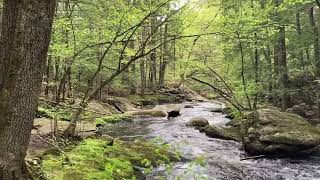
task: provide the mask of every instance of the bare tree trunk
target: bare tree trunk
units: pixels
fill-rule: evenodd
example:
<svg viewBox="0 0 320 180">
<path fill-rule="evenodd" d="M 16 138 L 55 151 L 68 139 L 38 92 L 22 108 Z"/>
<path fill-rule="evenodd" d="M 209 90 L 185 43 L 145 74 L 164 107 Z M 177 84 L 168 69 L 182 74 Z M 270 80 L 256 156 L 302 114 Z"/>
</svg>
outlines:
<svg viewBox="0 0 320 180">
<path fill-rule="evenodd" d="M 273 84 L 271 80 L 273 79 L 272 70 L 272 62 L 270 50 L 270 47 L 266 47 L 268 48 L 264 49 L 264 55 L 267 62 L 268 67 L 267 71 L 268 81 L 269 79 L 268 84 L 268 94 L 269 92 L 268 98 L 268 102 L 271 103 L 272 101 L 272 96 L 271 96 L 273 88 Z"/>
<path fill-rule="evenodd" d="M 173 69 L 174 77 L 176 77 L 176 58 L 177 60 L 176 55 L 176 41 L 173 41 L 173 59 L 172 57 L 173 61 Z"/>
<path fill-rule="evenodd" d="M 252 108 L 251 101 L 247 92 L 247 84 L 246 84 L 244 64 L 245 64 L 244 59 L 244 55 L 242 42 L 240 37 L 239 33 L 237 33 L 239 44 L 240 53 L 241 57 L 241 73 L 242 81 L 243 89 L 245 94 L 245 98 L 246 97 L 249 109 L 252 110 Z"/>
<path fill-rule="evenodd" d="M 259 83 L 259 63 L 260 59 L 259 58 L 258 43 L 256 39 L 255 44 L 254 57 L 254 61 L 255 77 L 255 87 L 256 85 L 255 92 L 256 90 L 255 95 L 253 106 L 254 109 L 257 109 L 258 97 L 258 91 L 259 87 L 258 89 Z M 255 37 L 257 40 L 257 35 L 255 32 Z"/>
<path fill-rule="evenodd" d="M 170 55 L 170 51 L 169 48 L 168 43 L 164 43 L 163 48 L 163 62 L 161 63 L 159 76 L 159 83 L 160 87 L 163 87 L 165 82 L 165 78 L 166 72 L 167 64 L 169 60 Z M 164 31 L 164 42 L 166 42 L 168 38 L 168 24 L 165 24 Z"/>
<path fill-rule="evenodd" d="M 68 66 L 66 70 L 67 82 L 67 87 L 66 85 L 67 89 L 67 97 L 70 98 L 73 96 L 72 90 L 73 92 L 72 83 L 72 70 L 71 66 Z"/>
<path fill-rule="evenodd" d="M 27 0 L 23 1 L 17 0 L 5 0 L 4 5 L 4 10 L 2 32 L 0 43 L 0 102 L 0 179 L 7 180 L 27 179 L 24 174 L 24 160 L 30 137 L 34 117 L 37 106 L 37 99 L 41 89 L 41 82 L 45 67 L 50 39 L 55 6 L 55 0 Z"/>
<path fill-rule="evenodd" d="M 140 94 L 143 96 L 145 93 L 147 80 L 146 71 L 146 57 L 143 57 L 140 61 L 140 82 L 141 80 Z M 142 36 L 141 40 L 142 38 L 141 46 L 145 40 L 147 35 L 146 36 L 147 31 L 146 33 L 146 28 L 144 25 L 143 29 Z"/>
<path fill-rule="evenodd" d="M 288 87 L 288 79 L 289 79 L 288 75 L 287 58 L 285 37 L 286 35 L 285 28 L 284 24 L 281 28 L 280 26 L 279 35 L 279 55 L 280 78 L 280 86 L 282 93 L 282 99 L 281 97 L 282 102 L 281 107 L 283 111 L 287 108 L 289 104 L 288 99 L 289 98 L 287 93 Z"/>
<path fill-rule="evenodd" d="M 311 7 L 309 11 L 309 17 L 310 23 L 312 27 L 312 29 L 314 36 L 314 69 L 315 75 L 316 77 L 320 77 L 320 52 L 319 35 L 319 31 L 315 20 L 314 13 L 314 7 Z"/>
<path fill-rule="evenodd" d="M 145 66 L 145 58 L 142 58 L 140 61 L 140 68 L 141 84 L 141 90 L 140 92 L 142 96 L 145 94 L 146 85 L 147 77 L 146 79 Z"/>
<path fill-rule="evenodd" d="M 300 16 L 300 12 L 297 12 L 296 15 L 296 23 L 297 31 L 299 38 L 300 42 L 302 42 L 303 37 L 302 32 L 300 18 L 301 20 Z M 302 67 L 302 70 L 305 70 L 305 68 L 304 55 L 303 48 L 300 47 L 298 58 L 299 58 L 301 67 Z"/>
<path fill-rule="evenodd" d="M 54 74 L 55 72 L 54 79 L 54 83 L 55 81 L 53 92 L 54 96 L 53 94 L 53 101 L 55 101 L 55 102 L 59 99 L 60 102 L 60 94 L 58 94 L 59 85 L 59 81 L 60 67 L 60 60 L 57 58 L 55 58 L 55 63 L 54 70 L 55 68 Z"/>
<path fill-rule="evenodd" d="M 157 80 L 157 54 L 156 49 L 152 51 L 150 55 L 150 80 L 151 88 L 154 93 L 157 91 L 157 84 L 156 86 Z M 152 40 L 151 43 L 153 47 L 156 43 L 156 41 L 155 32 L 157 31 L 157 27 L 156 22 L 157 24 L 157 19 L 156 15 L 154 15 L 151 20 L 151 34 L 153 34 Z"/>
<path fill-rule="evenodd" d="M 131 68 L 129 71 L 130 77 L 129 81 L 130 89 L 130 94 L 135 94 L 137 93 L 136 78 L 136 63 L 134 63 L 136 62 L 132 63 Z M 135 46 L 134 41 L 131 41 L 129 45 L 129 48 L 133 50 L 134 50 Z M 132 58 L 132 57 L 133 56 L 129 57 Z"/>
<path fill-rule="evenodd" d="M 50 85 L 49 81 L 50 82 L 51 73 L 50 69 L 51 70 L 52 57 L 51 54 L 48 58 L 46 67 L 46 71 L 45 82 L 46 82 L 45 89 L 45 96 L 49 97 Z"/>
</svg>

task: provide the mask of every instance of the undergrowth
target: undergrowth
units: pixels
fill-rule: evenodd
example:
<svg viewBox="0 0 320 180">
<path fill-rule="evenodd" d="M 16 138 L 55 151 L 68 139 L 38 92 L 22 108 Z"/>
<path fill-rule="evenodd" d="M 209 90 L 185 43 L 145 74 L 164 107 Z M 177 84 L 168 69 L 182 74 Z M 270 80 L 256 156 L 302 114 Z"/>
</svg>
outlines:
<svg viewBox="0 0 320 180">
<path fill-rule="evenodd" d="M 146 142 L 142 141 L 128 142 L 117 140 L 114 141 L 113 146 L 108 146 L 105 141 L 96 139 L 87 139 L 69 151 L 61 154 L 59 156 L 55 155 L 48 155 L 44 157 L 43 164 L 43 169 L 48 179 L 57 180 L 99 180 L 136 179 L 142 174 L 147 174 L 151 172 L 153 168 L 163 165 L 170 167 L 170 161 L 179 161 L 179 155 L 176 153 L 170 153 L 170 146 L 157 142 Z"/>
</svg>

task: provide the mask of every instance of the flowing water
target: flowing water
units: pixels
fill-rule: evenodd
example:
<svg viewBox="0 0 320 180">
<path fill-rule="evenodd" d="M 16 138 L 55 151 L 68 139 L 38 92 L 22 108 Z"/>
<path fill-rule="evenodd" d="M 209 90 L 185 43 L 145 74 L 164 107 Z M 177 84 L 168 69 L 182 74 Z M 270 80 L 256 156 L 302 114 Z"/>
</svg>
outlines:
<svg viewBox="0 0 320 180">
<path fill-rule="evenodd" d="M 223 106 L 219 103 L 211 102 L 203 102 L 199 103 L 185 103 L 181 106 L 192 105 L 194 108 L 182 108 L 180 117 L 169 120 L 165 118 L 139 118 L 135 119 L 134 123 L 123 123 L 103 128 L 106 133 L 124 139 L 147 138 L 155 138 L 159 137 L 177 149 L 186 161 L 180 162 L 173 165 L 173 172 L 167 174 L 164 168 L 160 168 L 146 178 L 149 179 L 156 179 L 160 175 L 166 175 L 166 179 L 172 180 L 177 179 L 185 180 L 202 179 L 221 179 L 240 180 L 244 179 L 253 180 L 307 180 L 320 179 L 320 160 L 315 158 L 287 159 L 269 159 L 249 160 L 241 161 L 240 159 L 243 154 L 240 143 L 232 141 L 227 141 L 208 137 L 191 127 L 187 127 L 185 124 L 195 117 L 203 117 L 209 120 L 210 123 L 218 126 L 224 126 L 229 120 L 220 113 L 213 113 L 211 110 Z M 201 160 L 201 163 L 194 163 Z"/>
</svg>

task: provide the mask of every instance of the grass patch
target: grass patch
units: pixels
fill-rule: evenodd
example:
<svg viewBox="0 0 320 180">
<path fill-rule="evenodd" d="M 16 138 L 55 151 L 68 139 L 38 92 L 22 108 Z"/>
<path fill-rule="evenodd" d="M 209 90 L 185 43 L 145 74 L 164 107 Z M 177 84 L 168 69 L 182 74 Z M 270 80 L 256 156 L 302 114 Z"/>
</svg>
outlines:
<svg viewBox="0 0 320 180">
<path fill-rule="evenodd" d="M 106 179 L 110 180 L 117 179 L 135 179 L 139 173 L 135 170 L 136 167 L 143 168 L 145 173 L 150 172 L 155 167 L 162 165 L 169 165 L 174 158 L 178 159 L 180 157 L 175 154 L 170 154 L 169 146 L 154 142 L 142 142 L 144 141 L 126 142 L 115 140 L 115 141 L 113 146 L 107 146 L 105 141 L 94 139 L 87 139 L 68 152 L 67 152 L 60 156 L 50 155 L 44 157 L 43 164 L 43 169 L 48 179 L 57 180 L 95 180 Z"/>
</svg>

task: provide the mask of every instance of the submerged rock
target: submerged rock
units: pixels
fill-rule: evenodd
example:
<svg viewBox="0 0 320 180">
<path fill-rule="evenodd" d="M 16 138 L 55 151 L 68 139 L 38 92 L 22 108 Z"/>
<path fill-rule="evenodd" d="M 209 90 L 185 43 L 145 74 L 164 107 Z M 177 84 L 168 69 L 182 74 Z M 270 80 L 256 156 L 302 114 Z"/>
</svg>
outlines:
<svg viewBox="0 0 320 180">
<path fill-rule="evenodd" d="M 210 125 L 208 125 L 200 129 L 200 131 L 205 133 L 208 137 L 215 138 L 223 139 L 225 140 L 229 140 L 240 141 L 240 133 L 239 129 L 231 127 L 223 128 L 221 128 L 216 126 Z"/>
<path fill-rule="evenodd" d="M 297 115 L 280 111 L 275 109 L 265 109 L 249 114 L 247 119 L 242 122 L 241 129 L 242 139 L 244 148 L 247 153 L 256 155 L 257 154 L 288 154 L 306 150 L 314 148 L 320 144 L 320 131 L 317 127 L 313 126 L 308 122 L 301 117 Z"/>
<path fill-rule="evenodd" d="M 194 117 L 196 118 L 192 118 L 190 122 L 187 123 L 187 126 L 201 127 L 205 127 L 205 126 L 209 125 L 209 123 L 207 119 L 200 117 Z"/>
<path fill-rule="evenodd" d="M 185 105 L 184 108 L 189 109 L 194 108 L 192 105 Z"/>
<path fill-rule="evenodd" d="M 217 113 L 221 113 L 225 112 L 225 108 L 223 107 L 216 107 L 218 108 L 214 108 L 210 109 L 210 112 Z"/>
<path fill-rule="evenodd" d="M 172 117 L 173 118 L 177 117 L 181 115 L 180 112 L 181 111 L 174 110 L 173 111 L 169 111 L 168 113 L 168 117 Z"/>
</svg>

